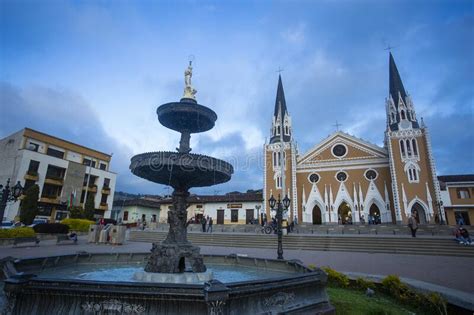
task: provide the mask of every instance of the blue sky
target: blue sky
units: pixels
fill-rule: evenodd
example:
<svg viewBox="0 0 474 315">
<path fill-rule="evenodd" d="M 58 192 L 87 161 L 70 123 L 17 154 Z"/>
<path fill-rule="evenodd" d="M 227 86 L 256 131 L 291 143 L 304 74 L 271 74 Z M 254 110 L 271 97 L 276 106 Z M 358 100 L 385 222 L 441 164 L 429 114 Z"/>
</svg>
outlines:
<svg viewBox="0 0 474 315">
<path fill-rule="evenodd" d="M 295 138 L 302 154 L 333 131 L 336 119 L 344 131 L 382 146 L 385 128 L 385 98 L 388 94 L 388 45 L 395 46 L 392 51 L 406 89 L 412 97 L 418 117 L 422 117 L 429 128 L 439 175 L 474 173 L 474 10 L 472 1 L 333 1 L 25 1 L 2 0 L 0 6 L 0 138 L 26 126 L 113 154 L 112 170 L 118 173 L 118 189 L 123 191 L 162 194 L 168 192 L 163 187 L 134 177 L 128 170 L 130 156 L 143 152 L 174 149 L 178 144 L 180 135 L 159 125 L 155 112 L 158 105 L 180 99 L 183 88 L 183 73 L 190 54 L 195 56 L 193 84 L 198 91 L 196 100 L 216 111 L 219 117 L 214 130 L 191 137 L 193 152 L 216 156 L 234 163 L 236 173 L 229 183 L 194 191 L 202 194 L 262 188 L 262 147 L 269 133 L 278 77 L 277 69 L 281 66 L 287 105 L 293 120 Z"/>
</svg>

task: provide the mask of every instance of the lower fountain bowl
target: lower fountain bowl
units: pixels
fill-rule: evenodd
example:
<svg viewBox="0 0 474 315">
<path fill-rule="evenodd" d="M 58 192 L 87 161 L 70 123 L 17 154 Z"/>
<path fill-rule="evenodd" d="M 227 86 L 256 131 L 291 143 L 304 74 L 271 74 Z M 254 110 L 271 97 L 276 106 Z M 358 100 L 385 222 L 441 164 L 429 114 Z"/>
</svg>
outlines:
<svg viewBox="0 0 474 315">
<path fill-rule="evenodd" d="M 330 304 L 325 290 L 327 275 L 319 269 L 311 270 L 296 261 L 273 260 L 234 256 L 204 256 L 204 261 L 210 270 L 214 270 L 214 279 L 209 281 L 203 280 L 193 284 L 162 282 L 137 282 L 132 275 L 142 268 L 150 255 L 146 253 L 98 254 L 81 253 L 74 255 L 70 255 L 6 261 L 4 289 L 7 298 L 6 309 L 8 314 L 99 314 L 240 314 L 334 314 L 334 309 Z M 128 265 L 121 271 L 114 267 Z M 236 271 L 240 272 L 237 277 L 232 278 Z"/>
<path fill-rule="evenodd" d="M 204 187 L 222 183 L 229 181 L 233 173 L 233 169 L 232 165 L 222 160 L 203 155 L 195 154 L 172 152 L 150 152 L 137 155 L 132 157 L 130 168 L 133 174 L 140 177 L 156 183 L 167 185 L 177 188 Z"/>
</svg>

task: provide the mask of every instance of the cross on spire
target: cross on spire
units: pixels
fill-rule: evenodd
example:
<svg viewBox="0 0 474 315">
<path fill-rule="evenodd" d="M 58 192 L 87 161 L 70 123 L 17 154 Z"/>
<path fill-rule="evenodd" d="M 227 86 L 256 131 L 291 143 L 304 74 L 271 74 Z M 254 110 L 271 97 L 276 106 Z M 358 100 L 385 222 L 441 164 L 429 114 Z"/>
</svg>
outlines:
<svg viewBox="0 0 474 315">
<path fill-rule="evenodd" d="M 389 43 L 386 48 L 383 49 L 390 52 L 393 51 L 391 50 L 397 47 L 399 46 L 391 46 Z"/>
<path fill-rule="evenodd" d="M 336 119 L 336 123 L 332 126 L 335 126 L 336 127 L 336 131 L 339 131 L 339 126 L 343 126 L 342 125 L 341 123 L 340 125 Z"/>
<path fill-rule="evenodd" d="M 278 67 L 278 69 L 279 70 L 275 71 L 279 73 L 280 76 L 282 71 L 283 72 L 285 70 L 280 68 L 282 67 Z"/>
</svg>

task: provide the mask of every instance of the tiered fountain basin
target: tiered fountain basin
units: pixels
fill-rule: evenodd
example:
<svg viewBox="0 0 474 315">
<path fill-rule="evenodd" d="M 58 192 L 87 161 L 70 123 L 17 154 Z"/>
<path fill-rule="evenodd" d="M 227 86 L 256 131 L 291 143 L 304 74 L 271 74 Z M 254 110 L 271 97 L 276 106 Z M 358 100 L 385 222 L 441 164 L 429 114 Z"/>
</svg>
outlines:
<svg viewBox="0 0 474 315">
<path fill-rule="evenodd" d="M 75 255 L 69 255 L 17 260 L 8 262 L 6 270 L 5 291 L 9 299 L 11 314 L 214 314 L 333 314 L 334 309 L 328 302 L 328 298 L 324 289 L 327 279 L 326 274 L 319 270 L 310 270 L 297 261 L 288 261 L 240 257 L 236 255 L 222 256 L 203 256 L 209 272 L 213 272 L 213 280 L 198 282 L 193 284 L 167 283 L 152 283 L 138 281 L 133 275 L 144 269 L 149 253 L 100 254 L 80 253 Z"/>
<path fill-rule="evenodd" d="M 133 174 L 153 182 L 176 187 L 205 187 L 226 182 L 230 179 L 233 172 L 233 166 L 225 161 L 204 155 L 187 153 L 169 152 L 150 152 L 136 155 L 132 158 L 130 168 Z"/>
</svg>

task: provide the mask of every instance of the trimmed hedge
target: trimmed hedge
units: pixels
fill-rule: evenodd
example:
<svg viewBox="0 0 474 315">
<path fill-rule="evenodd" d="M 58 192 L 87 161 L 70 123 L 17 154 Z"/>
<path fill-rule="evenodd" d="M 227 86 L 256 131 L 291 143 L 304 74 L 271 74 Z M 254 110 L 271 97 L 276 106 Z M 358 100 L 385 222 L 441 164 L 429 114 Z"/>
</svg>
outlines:
<svg viewBox="0 0 474 315">
<path fill-rule="evenodd" d="M 94 221 L 89 220 L 85 219 L 73 219 L 69 218 L 61 221 L 61 223 L 66 225 L 69 226 L 69 229 L 74 231 L 83 232 L 88 232 L 90 225 L 97 223 Z"/>
<path fill-rule="evenodd" d="M 35 231 L 30 227 L 17 227 L 19 228 L 5 229 L 0 229 L 0 238 L 9 238 L 28 237 L 34 237 L 35 235 Z"/>
<path fill-rule="evenodd" d="M 33 228 L 36 233 L 59 234 L 67 234 L 69 231 L 69 226 L 64 224 L 58 223 L 42 223 L 35 225 Z"/>
</svg>

